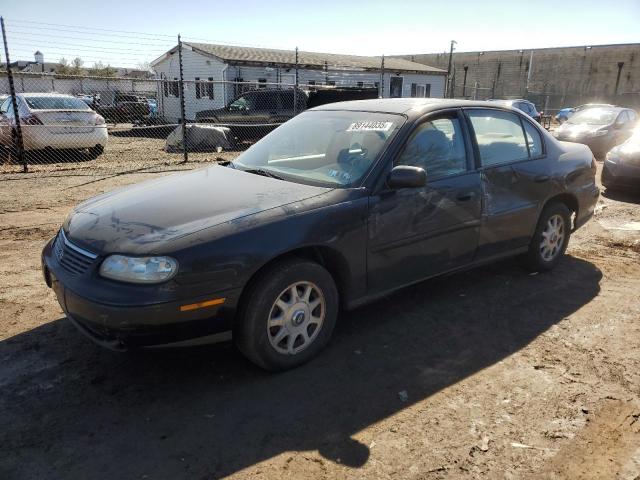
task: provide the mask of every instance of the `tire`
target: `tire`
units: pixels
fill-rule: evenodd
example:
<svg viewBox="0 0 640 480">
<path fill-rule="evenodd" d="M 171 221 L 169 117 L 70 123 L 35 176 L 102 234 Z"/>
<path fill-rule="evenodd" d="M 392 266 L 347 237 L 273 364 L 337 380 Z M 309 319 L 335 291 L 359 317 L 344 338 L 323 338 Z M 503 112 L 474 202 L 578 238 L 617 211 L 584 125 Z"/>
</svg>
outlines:
<svg viewBox="0 0 640 480">
<path fill-rule="evenodd" d="M 102 155 L 104 151 L 104 147 L 101 145 L 96 145 L 95 147 L 89 148 L 89 158 L 91 159 L 95 159 Z"/>
<path fill-rule="evenodd" d="M 234 330 L 234 339 L 238 348 L 250 361 L 269 371 L 282 371 L 296 367 L 308 361 L 319 353 L 327 344 L 335 326 L 339 305 L 337 288 L 331 275 L 317 263 L 301 259 L 288 259 L 274 265 L 261 273 L 247 286 Z M 304 302 L 303 297 L 308 293 L 309 302 Z M 303 337 L 306 330 L 307 338 Z"/>
<path fill-rule="evenodd" d="M 530 270 L 535 272 L 548 271 L 554 268 L 561 260 L 565 252 L 569 242 L 571 231 L 571 213 L 567 206 L 563 203 L 552 203 L 544 208 L 541 214 L 534 234 L 531 240 L 528 251 L 523 258 L 525 266 Z M 551 235 L 550 243 L 548 243 L 543 247 L 542 242 Z M 553 227 L 561 222 L 561 234 L 558 230 L 559 227 Z"/>
</svg>

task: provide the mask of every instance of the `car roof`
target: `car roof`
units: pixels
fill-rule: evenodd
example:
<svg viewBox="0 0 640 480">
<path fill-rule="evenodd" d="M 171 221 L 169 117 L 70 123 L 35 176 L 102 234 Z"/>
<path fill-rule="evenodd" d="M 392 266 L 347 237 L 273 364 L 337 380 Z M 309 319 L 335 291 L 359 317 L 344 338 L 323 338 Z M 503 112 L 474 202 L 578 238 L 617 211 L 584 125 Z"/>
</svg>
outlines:
<svg viewBox="0 0 640 480">
<path fill-rule="evenodd" d="M 44 97 L 42 96 L 51 97 L 63 97 L 78 98 L 68 94 L 55 93 L 41 92 L 32 92 L 30 93 L 18 93 L 17 96 L 22 96 L 27 98 L 34 97 Z"/>
<path fill-rule="evenodd" d="M 412 117 L 416 117 L 428 112 L 451 108 L 476 107 L 496 107 L 496 105 L 503 106 L 497 102 L 430 98 L 384 98 L 382 99 L 356 100 L 326 104 L 309 109 L 315 111 L 329 110 L 338 111 L 361 111 L 378 112 L 396 114 L 403 114 Z M 508 106 L 506 109 L 515 110 Z"/>
</svg>

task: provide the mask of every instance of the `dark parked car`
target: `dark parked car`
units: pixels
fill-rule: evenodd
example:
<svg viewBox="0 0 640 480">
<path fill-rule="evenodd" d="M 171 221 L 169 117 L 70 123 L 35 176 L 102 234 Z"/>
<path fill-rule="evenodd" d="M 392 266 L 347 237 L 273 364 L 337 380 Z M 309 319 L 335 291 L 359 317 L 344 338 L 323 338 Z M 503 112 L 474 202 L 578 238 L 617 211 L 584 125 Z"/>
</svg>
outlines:
<svg viewBox="0 0 640 480">
<path fill-rule="evenodd" d="M 95 103 L 92 108 L 97 112 L 104 117 L 107 123 L 121 123 L 125 122 L 140 123 L 144 123 L 151 113 L 151 108 L 145 97 L 131 94 L 125 94 L 117 92 L 114 96 L 113 104 L 107 106 L 101 102 Z"/>
<path fill-rule="evenodd" d="M 75 207 L 56 236 L 44 248 L 42 258 L 45 281 L 53 288 L 70 321 L 97 343 L 116 349 L 163 345 L 184 345 L 233 339 L 242 352 L 261 367 L 274 370 L 290 368 L 311 359 L 329 340 L 340 308 L 354 308 L 404 286 L 517 254 L 535 271 L 552 269 L 564 255 L 571 232 L 592 217 L 599 191 L 595 183 L 595 163 L 589 149 L 583 145 L 558 142 L 525 114 L 486 102 L 415 99 L 386 99 L 329 104 L 300 114 L 251 147 L 232 163 L 161 178 L 99 196 Z"/>
<path fill-rule="evenodd" d="M 240 140 L 253 140 L 261 138 L 281 124 L 307 109 L 328 103 L 350 100 L 376 99 L 379 91 L 375 88 L 351 88 L 343 87 L 307 92 L 300 89 L 262 89 L 246 92 L 235 99 L 226 106 L 218 109 L 201 111 L 196 113 L 196 122 L 214 123 L 229 126 L 233 136 Z"/>
<path fill-rule="evenodd" d="M 502 105 L 511 107 L 516 108 L 524 112 L 539 123 L 541 122 L 542 117 L 542 113 L 537 111 L 535 104 L 527 100 L 521 99 L 516 99 L 512 100 L 490 100 L 490 101 L 502 104 Z"/>
<path fill-rule="evenodd" d="M 560 124 L 564 123 L 570 116 L 577 112 L 590 108 L 602 108 L 615 107 L 615 105 L 607 104 L 602 104 L 592 103 L 590 104 L 585 104 L 575 107 L 569 107 L 561 109 L 555 117 L 556 121 Z"/>
<path fill-rule="evenodd" d="M 596 157 L 602 157 L 613 147 L 622 143 L 631 136 L 637 122 L 637 115 L 634 110 L 618 107 L 604 107 L 602 108 L 591 108 L 580 111 L 571 116 L 568 120 L 555 130 L 554 135 L 559 140 L 582 143 L 588 145 Z"/>
<path fill-rule="evenodd" d="M 602 173 L 602 184 L 609 189 L 623 188 L 634 189 L 636 193 L 640 193 L 640 129 L 636 129 L 633 135 L 624 144 L 614 147 L 606 156 Z"/>
</svg>

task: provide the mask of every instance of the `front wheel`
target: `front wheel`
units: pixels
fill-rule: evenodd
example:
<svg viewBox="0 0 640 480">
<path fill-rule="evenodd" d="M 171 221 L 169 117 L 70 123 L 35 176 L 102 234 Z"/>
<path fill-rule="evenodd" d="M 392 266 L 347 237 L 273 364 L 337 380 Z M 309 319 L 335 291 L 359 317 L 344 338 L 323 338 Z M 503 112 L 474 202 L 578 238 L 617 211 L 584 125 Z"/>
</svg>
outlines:
<svg viewBox="0 0 640 480">
<path fill-rule="evenodd" d="M 545 271 L 550 270 L 556 266 L 564 254 L 568 245 L 571 231 L 571 211 L 562 203 L 553 203 L 545 208 L 542 213 L 539 220 L 534 234 L 530 243 L 528 252 L 524 256 L 525 265 L 532 271 Z"/>
<path fill-rule="evenodd" d="M 281 371 L 299 366 L 314 357 L 328 342 L 336 322 L 338 307 L 338 293 L 332 277 L 323 267 L 314 262 L 298 259 L 290 259 L 276 264 L 258 275 L 247 288 L 240 309 L 234 334 L 236 344 L 243 354 L 260 367 L 273 371 Z"/>
</svg>

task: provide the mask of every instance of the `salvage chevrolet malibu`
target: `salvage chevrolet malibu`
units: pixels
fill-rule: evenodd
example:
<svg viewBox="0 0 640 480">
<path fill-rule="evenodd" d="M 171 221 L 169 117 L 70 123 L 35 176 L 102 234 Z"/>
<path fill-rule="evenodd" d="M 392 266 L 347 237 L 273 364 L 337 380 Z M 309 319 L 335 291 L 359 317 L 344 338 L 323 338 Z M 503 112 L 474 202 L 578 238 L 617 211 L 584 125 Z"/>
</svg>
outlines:
<svg viewBox="0 0 640 480">
<path fill-rule="evenodd" d="M 595 182 L 595 160 L 586 145 L 559 142 L 518 110 L 483 102 L 418 99 L 382 99 L 329 104 L 307 111 L 282 125 L 230 163 L 161 178 L 92 198 L 75 208 L 42 253 L 43 274 L 73 325 L 97 343 L 115 349 L 157 346 L 184 346 L 232 339 L 247 357 L 264 369 L 281 370 L 297 366 L 314 356 L 329 342 L 340 308 L 351 309 L 409 284 L 517 254 L 534 271 L 550 270 L 561 260 L 572 232 L 592 216 L 599 192 Z"/>
</svg>

